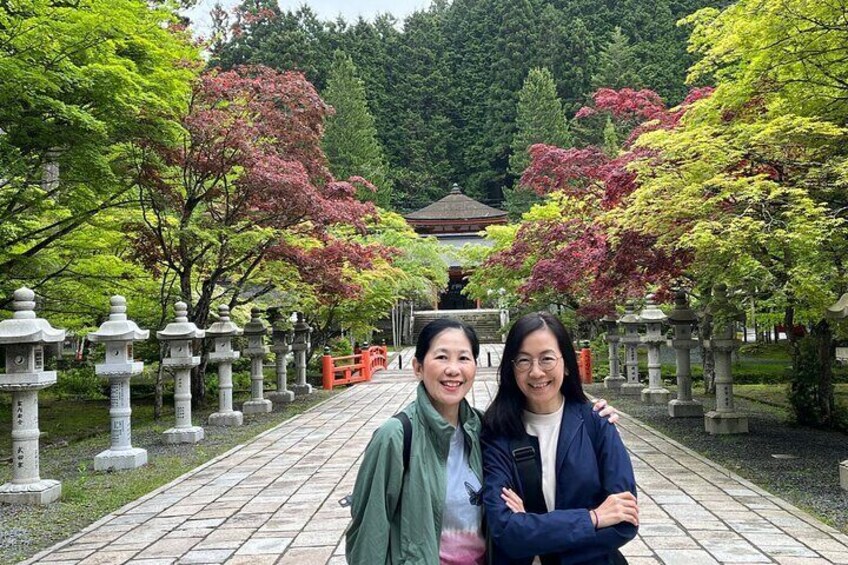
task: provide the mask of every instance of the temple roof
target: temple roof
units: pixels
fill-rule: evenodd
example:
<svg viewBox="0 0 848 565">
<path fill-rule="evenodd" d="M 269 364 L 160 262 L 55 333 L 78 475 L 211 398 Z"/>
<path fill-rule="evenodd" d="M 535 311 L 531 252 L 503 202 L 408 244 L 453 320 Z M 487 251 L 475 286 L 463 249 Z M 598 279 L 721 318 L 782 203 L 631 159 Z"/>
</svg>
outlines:
<svg viewBox="0 0 848 565">
<path fill-rule="evenodd" d="M 467 220 L 494 219 L 506 218 L 507 212 L 489 206 L 473 199 L 463 194 L 457 184 L 454 184 L 449 195 L 421 209 L 406 215 L 405 219 L 414 221 L 439 220 Z"/>
</svg>

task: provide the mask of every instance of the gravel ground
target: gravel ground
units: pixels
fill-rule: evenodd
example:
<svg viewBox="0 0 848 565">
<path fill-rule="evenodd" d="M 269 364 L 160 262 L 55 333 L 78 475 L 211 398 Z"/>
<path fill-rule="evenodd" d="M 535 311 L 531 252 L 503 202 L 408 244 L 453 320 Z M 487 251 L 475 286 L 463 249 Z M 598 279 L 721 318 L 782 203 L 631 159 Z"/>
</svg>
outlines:
<svg viewBox="0 0 848 565">
<path fill-rule="evenodd" d="M 843 531 L 848 534 L 848 493 L 839 487 L 839 462 L 848 459 L 848 434 L 802 427 L 792 423 L 790 414 L 784 409 L 740 398 L 735 399 L 736 409 L 749 415 L 749 434 L 728 436 L 711 436 L 705 432 L 703 418 L 681 419 L 670 419 L 666 406 L 644 405 L 637 399 L 616 394 L 606 389 L 600 384 L 586 385 L 586 391 L 594 396 L 605 398 L 619 410 L 649 425 L 686 446 Z M 696 394 L 695 398 L 703 403 L 706 411 L 715 408 L 715 398 Z M 798 457 L 794 459 L 775 458 L 775 453 Z"/>
</svg>

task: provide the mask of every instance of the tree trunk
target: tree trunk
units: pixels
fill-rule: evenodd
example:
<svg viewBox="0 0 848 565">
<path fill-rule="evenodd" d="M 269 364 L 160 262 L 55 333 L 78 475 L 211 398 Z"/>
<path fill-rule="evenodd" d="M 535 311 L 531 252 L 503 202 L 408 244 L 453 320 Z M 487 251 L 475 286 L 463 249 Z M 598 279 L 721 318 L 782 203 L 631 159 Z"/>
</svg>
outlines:
<svg viewBox="0 0 848 565">
<path fill-rule="evenodd" d="M 823 425 L 830 427 L 834 424 L 835 401 L 831 358 L 832 348 L 832 331 L 827 320 L 822 319 L 812 328 L 811 335 L 816 339 L 819 365 L 820 369 L 817 387 L 820 414 Z"/>
</svg>

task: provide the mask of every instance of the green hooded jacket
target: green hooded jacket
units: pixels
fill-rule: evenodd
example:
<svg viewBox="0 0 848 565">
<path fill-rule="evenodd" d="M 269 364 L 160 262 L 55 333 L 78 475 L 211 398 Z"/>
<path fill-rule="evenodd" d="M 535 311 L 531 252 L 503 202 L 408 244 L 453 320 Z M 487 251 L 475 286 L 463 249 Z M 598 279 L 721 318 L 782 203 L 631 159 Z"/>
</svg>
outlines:
<svg viewBox="0 0 848 565">
<path fill-rule="evenodd" d="M 435 411 L 423 385 L 419 383 L 416 400 L 403 409 L 412 423 L 412 437 L 407 477 L 403 477 L 403 431 L 401 421 L 391 417 L 377 429 L 365 451 L 355 484 L 351 509 L 353 519 L 346 533 L 346 558 L 351 565 L 438 565 L 443 508 L 446 495 L 446 468 L 451 437 L 455 429 Z M 482 460 L 479 438 L 481 422 L 479 413 L 463 400 L 460 406 L 460 419 L 471 469 L 482 483 Z"/>
</svg>

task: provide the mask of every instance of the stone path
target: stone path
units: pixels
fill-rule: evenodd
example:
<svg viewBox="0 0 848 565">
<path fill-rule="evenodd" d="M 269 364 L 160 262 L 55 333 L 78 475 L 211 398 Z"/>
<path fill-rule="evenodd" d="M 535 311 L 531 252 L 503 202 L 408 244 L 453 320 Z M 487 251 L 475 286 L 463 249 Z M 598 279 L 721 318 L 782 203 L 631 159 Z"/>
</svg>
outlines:
<svg viewBox="0 0 848 565">
<path fill-rule="evenodd" d="M 359 384 L 269 431 L 95 523 L 81 533 L 33 557 L 25 563 L 77 564 L 138 564 L 157 565 L 215 563 L 334 565 L 343 563 L 343 534 L 350 514 L 336 502 L 352 489 L 360 456 L 374 429 L 411 400 L 416 385 L 407 361 L 412 352 L 405 351 L 404 371 L 384 371 L 370 384 Z M 638 485 L 642 520 L 639 536 L 622 550 L 632 565 L 664 563 L 685 565 L 749 563 L 809 564 L 848 563 L 848 537 L 626 415 L 618 426 L 632 456 Z M 498 349 L 490 346 L 480 356 L 484 361 L 470 395 L 471 403 L 484 409 L 497 387 L 494 370 L 484 367 L 488 351 L 499 359 Z"/>
</svg>

